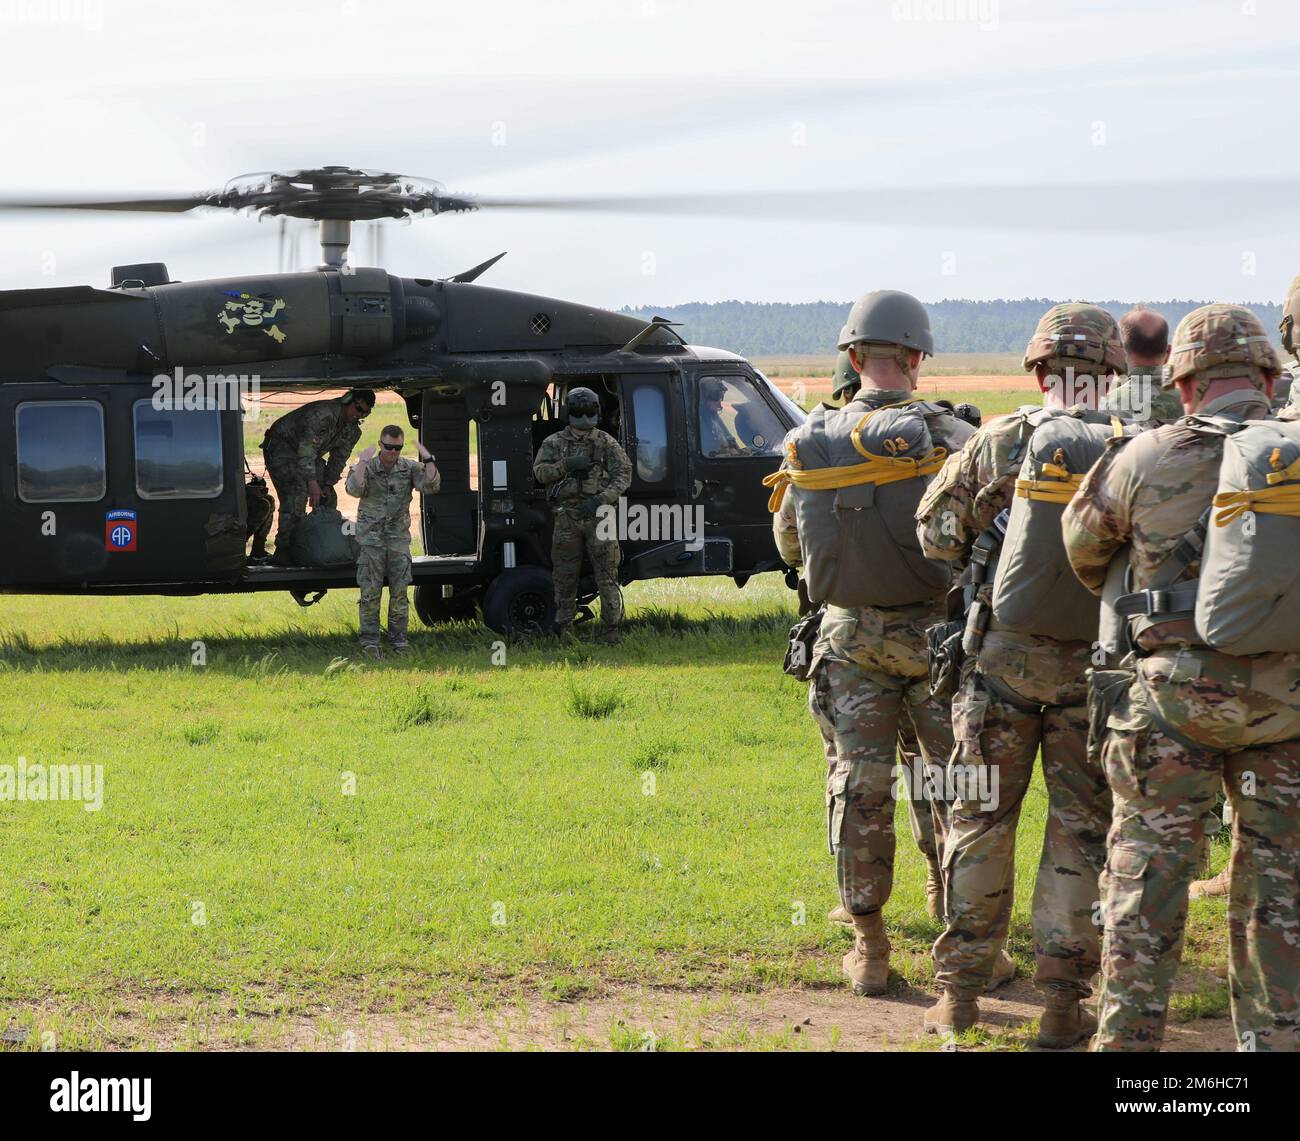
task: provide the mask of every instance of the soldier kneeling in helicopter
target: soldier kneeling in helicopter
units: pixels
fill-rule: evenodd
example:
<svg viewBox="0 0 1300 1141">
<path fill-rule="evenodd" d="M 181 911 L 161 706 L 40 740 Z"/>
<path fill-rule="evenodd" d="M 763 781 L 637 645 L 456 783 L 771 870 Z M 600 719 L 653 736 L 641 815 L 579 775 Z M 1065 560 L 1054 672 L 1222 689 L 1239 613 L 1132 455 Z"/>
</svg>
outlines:
<svg viewBox="0 0 1300 1141">
<path fill-rule="evenodd" d="M 267 431 L 262 444 L 267 472 L 281 501 L 273 561 L 278 565 L 291 565 L 290 546 L 293 534 L 304 515 L 308 503 L 312 508 L 337 501 L 334 489 L 361 434 L 360 422 L 373 410 L 376 398 L 373 391 L 357 388 L 338 398 L 311 402 L 292 411 L 275 421 Z"/>
<path fill-rule="evenodd" d="M 562 636 L 570 631 L 576 614 L 576 595 L 584 548 L 589 556 L 601 600 L 602 642 L 617 644 L 622 613 L 622 600 L 617 577 L 621 554 L 618 540 L 598 533 L 597 511 L 603 505 L 615 505 L 632 483 L 632 467 L 628 456 L 612 436 L 598 428 L 601 408 L 597 394 L 587 387 L 572 388 L 566 399 L 567 427 L 544 440 L 535 457 L 534 473 L 538 481 L 547 487 L 555 517 L 552 544 L 553 575 L 556 601 L 555 632 Z"/>
</svg>

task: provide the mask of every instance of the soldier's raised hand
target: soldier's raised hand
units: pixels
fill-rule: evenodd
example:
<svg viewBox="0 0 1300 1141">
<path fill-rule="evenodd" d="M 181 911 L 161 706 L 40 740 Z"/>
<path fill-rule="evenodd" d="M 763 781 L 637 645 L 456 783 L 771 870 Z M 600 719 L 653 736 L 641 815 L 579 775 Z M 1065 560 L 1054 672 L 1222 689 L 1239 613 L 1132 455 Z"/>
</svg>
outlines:
<svg viewBox="0 0 1300 1141">
<path fill-rule="evenodd" d="M 372 445 L 366 448 L 360 453 L 359 462 L 363 464 L 368 464 L 374 457 L 376 453 L 376 447 Z"/>
</svg>

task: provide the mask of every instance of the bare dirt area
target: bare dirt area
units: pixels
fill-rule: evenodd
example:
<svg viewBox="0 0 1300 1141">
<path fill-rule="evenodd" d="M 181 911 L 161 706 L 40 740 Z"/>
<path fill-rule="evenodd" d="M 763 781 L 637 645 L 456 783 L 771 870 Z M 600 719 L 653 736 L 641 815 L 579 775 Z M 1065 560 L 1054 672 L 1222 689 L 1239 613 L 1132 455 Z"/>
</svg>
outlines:
<svg viewBox="0 0 1300 1141">
<path fill-rule="evenodd" d="M 130 1003 L 115 1002 L 113 1013 L 95 1017 L 95 1025 L 108 1036 L 97 1048 L 175 1050 L 420 1051 L 541 1050 L 545 1051 L 778 1050 L 918 1051 L 946 1049 L 1007 1051 L 1033 1050 L 1042 997 L 1028 980 L 1017 979 L 994 995 L 982 998 L 980 1027 L 951 1044 L 923 1032 L 922 1018 L 935 997 L 896 981 L 896 992 L 879 998 L 858 998 L 840 986 L 775 988 L 756 993 L 612 987 L 568 1001 L 534 995 L 515 996 L 489 1006 L 438 1000 L 395 1013 L 366 1010 L 344 999 L 287 1015 L 221 1009 L 220 998 L 168 1011 L 132 1012 Z M 1164 1049 L 1171 1052 L 1231 1052 L 1236 1048 L 1231 1021 L 1225 1016 L 1169 1024 Z M 1082 1042 L 1070 1052 L 1085 1052 Z"/>
<path fill-rule="evenodd" d="M 1039 394 L 1031 379 L 1021 375 L 963 375 L 928 377 L 922 374 L 919 380 L 917 392 L 923 396 L 949 395 L 966 392 L 1024 392 L 1027 398 L 1037 399 Z M 830 393 L 830 379 L 822 374 L 814 376 L 773 378 L 773 383 L 785 393 L 793 398 L 808 401 L 827 399 Z"/>
<path fill-rule="evenodd" d="M 469 1020 L 451 1010 L 431 1010 L 394 1017 L 360 1018 L 340 1033 L 323 1033 L 313 1022 L 298 1023 L 280 1046 L 296 1049 L 340 1049 L 340 1041 L 350 1048 L 412 1050 L 540 1049 L 544 1050 L 769 1049 L 851 1050 L 865 1052 L 940 1049 L 941 1041 L 923 1033 L 922 1019 L 934 996 L 912 991 L 864 1000 L 839 987 L 819 989 L 791 988 L 752 994 L 673 993 L 633 988 L 567 1004 L 536 1000 L 485 1013 Z M 957 1049 L 1032 1049 L 1042 999 L 1030 983 L 1019 980 L 981 1001 L 981 1024 L 972 1044 L 958 1043 Z M 1213 1018 L 1170 1026 L 1165 1046 L 1168 1051 L 1232 1051 L 1236 1045 L 1230 1019 Z"/>
</svg>

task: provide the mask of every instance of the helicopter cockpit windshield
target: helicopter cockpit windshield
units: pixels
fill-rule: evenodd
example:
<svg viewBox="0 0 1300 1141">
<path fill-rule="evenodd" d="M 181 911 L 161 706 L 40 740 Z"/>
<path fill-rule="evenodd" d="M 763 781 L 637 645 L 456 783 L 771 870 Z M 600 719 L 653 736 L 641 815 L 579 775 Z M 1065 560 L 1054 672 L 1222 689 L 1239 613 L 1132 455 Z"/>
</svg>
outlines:
<svg viewBox="0 0 1300 1141">
<path fill-rule="evenodd" d="M 760 370 L 755 369 L 755 373 L 760 385 L 764 386 L 768 392 L 792 419 L 795 426 L 802 424 L 807 419 L 807 413 L 801 406 L 791 399 Z"/>
</svg>

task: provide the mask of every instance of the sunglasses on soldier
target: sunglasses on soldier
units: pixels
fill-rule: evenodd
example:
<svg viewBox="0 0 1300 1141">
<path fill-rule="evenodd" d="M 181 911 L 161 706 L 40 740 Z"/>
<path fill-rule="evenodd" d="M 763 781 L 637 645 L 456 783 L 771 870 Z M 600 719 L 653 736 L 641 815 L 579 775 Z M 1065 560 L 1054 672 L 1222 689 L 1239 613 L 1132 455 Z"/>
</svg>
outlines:
<svg viewBox="0 0 1300 1141">
<path fill-rule="evenodd" d="M 386 443 L 381 440 L 380 445 L 381 448 L 386 451 L 398 452 L 399 453 L 403 450 L 404 444 L 400 443 L 392 444 Z"/>
</svg>

